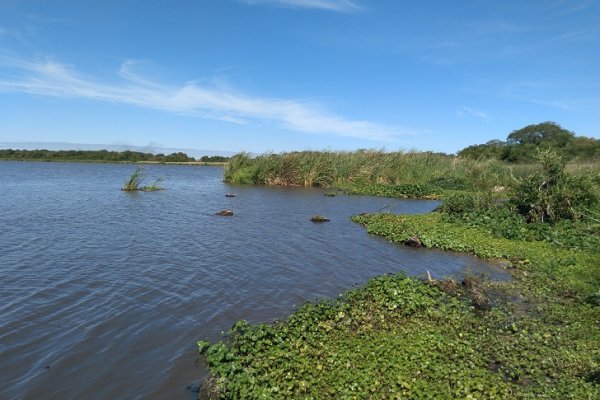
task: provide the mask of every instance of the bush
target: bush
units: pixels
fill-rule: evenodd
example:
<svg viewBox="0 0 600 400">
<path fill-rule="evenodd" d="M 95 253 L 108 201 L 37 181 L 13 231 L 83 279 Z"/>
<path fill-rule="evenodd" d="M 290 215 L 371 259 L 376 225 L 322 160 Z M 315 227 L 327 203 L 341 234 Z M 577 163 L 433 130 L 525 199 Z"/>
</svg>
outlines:
<svg viewBox="0 0 600 400">
<path fill-rule="evenodd" d="M 444 202 L 440 207 L 440 211 L 444 212 L 448 214 L 463 214 L 471 212 L 476 209 L 476 203 L 475 198 L 472 194 L 466 193 L 461 193 L 459 194 L 453 194 L 447 197 Z"/>
<path fill-rule="evenodd" d="M 538 157 L 542 167 L 542 171 L 536 173 L 518 183 L 512 192 L 510 202 L 520 214 L 525 216 L 529 222 L 547 222 L 554 223 L 564 219 L 578 219 L 583 209 L 594 209 L 598 207 L 599 201 L 594 182 L 587 175 L 575 176 L 566 174 L 564 160 L 554 152 L 549 150 L 540 153 Z"/>
</svg>

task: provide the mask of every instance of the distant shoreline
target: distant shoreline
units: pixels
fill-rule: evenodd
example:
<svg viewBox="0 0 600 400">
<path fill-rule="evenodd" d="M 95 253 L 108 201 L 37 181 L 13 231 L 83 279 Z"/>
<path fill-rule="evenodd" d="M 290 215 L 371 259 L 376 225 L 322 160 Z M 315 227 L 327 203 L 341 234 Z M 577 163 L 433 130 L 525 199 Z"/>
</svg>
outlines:
<svg viewBox="0 0 600 400">
<path fill-rule="evenodd" d="M 158 154 L 140 152 L 127 150 L 125 151 L 110 151 L 105 149 L 96 151 L 90 150 L 56 150 L 38 149 L 34 150 L 14 149 L 0 149 L 0 160 L 32 161 L 55 162 L 53 161 L 66 162 L 105 163 L 132 163 L 155 164 L 192 165 L 224 165 L 230 158 L 222 156 L 203 156 L 200 158 L 194 158 L 182 152 L 167 154 L 158 153 Z"/>
<path fill-rule="evenodd" d="M 20 159 L 0 158 L 0 161 L 19 162 L 30 162 L 75 163 L 84 163 L 107 164 L 137 164 L 160 165 L 179 165 L 202 166 L 225 166 L 228 162 L 212 162 L 196 161 L 180 162 L 146 161 L 123 161 L 101 160 L 72 160 L 50 159 Z"/>
</svg>

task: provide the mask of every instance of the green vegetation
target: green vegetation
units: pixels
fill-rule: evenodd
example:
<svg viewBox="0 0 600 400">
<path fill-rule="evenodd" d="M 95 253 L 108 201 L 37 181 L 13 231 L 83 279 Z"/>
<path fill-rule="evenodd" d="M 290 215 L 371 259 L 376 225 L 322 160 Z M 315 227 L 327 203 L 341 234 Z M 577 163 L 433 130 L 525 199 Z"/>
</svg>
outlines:
<svg viewBox="0 0 600 400">
<path fill-rule="evenodd" d="M 596 175 L 600 169 L 600 140 L 578 137 L 553 122 L 546 122 L 528 126 L 510 133 L 506 142 L 495 140 L 485 145 L 471 146 L 460 151 L 458 156 L 428 152 L 388 152 L 373 150 L 360 150 L 352 152 L 308 151 L 275 154 L 269 153 L 253 157 L 248 153 L 241 153 L 231 157 L 225 168 L 224 180 L 231 183 L 300 186 L 317 186 L 337 188 L 349 194 L 370 195 L 404 198 L 444 198 L 456 192 L 490 191 L 512 186 L 533 174 L 539 178 L 537 184 L 547 188 L 548 195 L 558 189 L 552 182 L 544 182 L 544 175 L 548 176 L 547 163 L 535 163 L 535 159 L 553 157 L 560 161 L 560 167 L 575 175 Z M 587 184 L 586 178 L 578 182 L 570 181 L 572 192 Z"/>
<path fill-rule="evenodd" d="M 505 141 L 493 140 L 483 144 L 470 146 L 462 150 L 457 154 L 461 157 L 475 159 L 496 159 L 514 163 L 518 162 L 525 163 L 535 157 L 538 151 L 551 149 L 560 154 L 564 159 L 582 161 L 600 159 L 600 140 L 576 135 L 553 122 L 545 122 L 540 124 L 530 125 L 510 133 Z"/>
<path fill-rule="evenodd" d="M 203 162 L 214 163 L 225 163 L 229 161 L 230 157 L 222 156 L 202 156 L 199 161 Z"/>
<path fill-rule="evenodd" d="M 253 157 L 247 153 L 238 154 L 232 157 L 226 167 L 224 177 L 225 181 L 233 183 L 279 185 L 336 187 L 353 194 L 363 194 L 396 197 L 438 198 L 448 191 L 459 190 L 478 190 L 496 185 L 507 185 L 520 172 L 499 161 L 477 161 L 459 158 L 445 154 L 425 152 L 395 152 L 389 153 L 373 150 L 361 150 L 353 152 L 320 152 L 310 151 L 270 154 Z"/>
<path fill-rule="evenodd" d="M 47 150 L 24 150 L 0 149 L 0 159 L 9 160 L 48 161 L 77 161 L 100 162 L 192 162 L 196 160 L 181 152 L 169 154 L 170 155 L 146 153 L 133 151 L 110 151 L 104 150 L 94 151 L 72 150 L 51 151 Z"/>
<path fill-rule="evenodd" d="M 124 185 L 121 190 L 126 191 L 153 191 L 163 190 L 165 189 L 158 184 L 162 181 L 161 177 L 157 178 L 153 184 L 149 185 L 142 186 L 142 182 L 144 178 L 144 171 L 143 167 L 138 167 L 130 176 L 126 181 Z"/>
<path fill-rule="evenodd" d="M 346 292 L 337 300 L 306 304 L 284 320 L 269 324 L 249 325 L 242 320 L 229 331 L 227 341 L 212 344 L 202 341 L 197 344 L 212 373 L 203 390 L 213 398 L 359 398 L 445 399 L 466 398 L 489 399 L 585 399 L 600 398 L 600 253 L 600 174 L 597 167 L 566 166 L 562 156 L 549 148 L 535 150 L 540 164 L 510 168 L 496 160 L 473 161 L 442 155 L 362 151 L 351 153 L 290 153 L 252 158 L 244 154 L 233 157 L 227 175 L 228 179 L 254 183 L 352 185 L 355 193 L 424 197 L 441 194 L 446 200 L 436 212 L 417 216 L 380 214 L 354 216 L 353 221 L 365 225 L 369 233 L 379 235 L 399 244 L 414 240 L 427 247 L 471 253 L 484 259 L 500 259 L 514 277 L 508 282 L 465 279 L 461 285 L 451 279 L 422 281 L 400 275 L 379 277 L 368 282 L 364 287 Z"/>
</svg>

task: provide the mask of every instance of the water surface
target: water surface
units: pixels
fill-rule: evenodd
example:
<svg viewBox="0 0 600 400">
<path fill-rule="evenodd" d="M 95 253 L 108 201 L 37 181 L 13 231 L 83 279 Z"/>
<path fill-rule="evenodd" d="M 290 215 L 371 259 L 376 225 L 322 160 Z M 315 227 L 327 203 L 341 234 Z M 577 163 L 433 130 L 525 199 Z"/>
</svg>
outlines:
<svg viewBox="0 0 600 400">
<path fill-rule="evenodd" d="M 438 202 L 349 196 L 325 197 L 320 189 L 228 185 L 222 182 L 222 168 L 153 165 L 145 167 L 149 176 L 164 178 L 165 191 L 146 193 L 129 193 L 118 190 L 135 167 L 131 165 L 9 162 L 0 162 L 0 399 L 194 399 L 194 389 L 207 374 L 203 364 L 196 364 L 195 340 L 216 340 L 240 318 L 257 323 L 287 316 L 295 306 L 321 297 L 332 297 L 376 275 L 393 272 L 423 275 L 427 269 L 435 276 L 459 275 L 467 269 L 499 273 L 497 268 L 470 256 L 398 246 L 367 234 L 364 228 L 349 221 L 349 216 L 362 212 L 372 212 L 388 207 L 396 213 L 421 213 L 434 209 Z M 332 222 L 317 225 L 308 220 L 317 213 L 328 216 Z M 234 217 L 220 217 L 213 214 L 224 208 L 234 209 Z M 236 192 L 236 198 L 225 198 L 226 192 Z"/>
</svg>

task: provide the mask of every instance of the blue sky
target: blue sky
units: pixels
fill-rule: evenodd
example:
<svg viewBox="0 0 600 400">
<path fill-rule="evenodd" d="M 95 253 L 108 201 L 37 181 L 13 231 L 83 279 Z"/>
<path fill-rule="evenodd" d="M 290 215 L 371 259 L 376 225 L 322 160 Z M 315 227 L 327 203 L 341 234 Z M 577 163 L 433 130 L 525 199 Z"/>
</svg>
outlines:
<svg viewBox="0 0 600 400">
<path fill-rule="evenodd" d="M 0 142 L 64 143 L 142 146 L 158 151 L 168 148 L 263 152 L 313 149 L 350 150 L 359 148 L 432 150 L 452 153 L 468 145 L 506 137 L 512 130 L 534 123 L 552 120 L 582 136 L 600 137 L 600 1 L 557 0 L 493 1 L 299 0 L 179 0 L 171 3 L 160 0 L 47 0 L 43 1 L 1 0 L 0 5 Z"/>
</svg>

